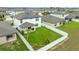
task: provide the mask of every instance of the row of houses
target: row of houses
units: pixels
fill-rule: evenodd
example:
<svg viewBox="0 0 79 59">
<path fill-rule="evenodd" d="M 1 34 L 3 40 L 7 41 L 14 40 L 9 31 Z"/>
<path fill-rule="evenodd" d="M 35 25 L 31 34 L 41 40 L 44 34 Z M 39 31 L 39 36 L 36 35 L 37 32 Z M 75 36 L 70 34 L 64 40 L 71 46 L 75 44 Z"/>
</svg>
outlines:
<svg viewBox="0 0 79 59">
<path fill-rule="evenodd" d="M 63 25 L 66 20 L 70 20 L 72 18 L 72 19 L 76 18 L 74 19 L 79 19 L 79 15 L 75 14 L 76 15 L 72 14 L 63 14 L 65 15 L 61 14 L 57 14 L 57 13 L 50 14 L 46 16 L 40 16 L 35 14 L 31 12 L 32 13 L 24 12 L 20 12 L 14 13 L 16 14 L 9 12 L 11 13 L 7 12 L 7 13 L 4 12 L 0 15 L 4 15 L 4 21 L 1 21 L 0 24 L 0 44 L 3 44 L 8 42 L 13 41 L 17 39 L 16 36 L 16 31 L 15 27 L 16 28 L 20 31 L 24 31 L 24 33 L 28 33 L 25 31 L 29 28 L 34 31 L 37 29 L 35 28 L 41 27 L 42 23 L 48 24 L 49 25 L 53 27 L 57 27 Z M 73 16 L 71 17 L 71 15 L 75 15 Z M 12 26 L 9 25 L 12 24 Z M 14 28 L 11 27 L 13 26 Z M 63 17 L 60 17 L 61 16 Z M 11 24 L 8 24 L 9 23 Z"/>
</svg>

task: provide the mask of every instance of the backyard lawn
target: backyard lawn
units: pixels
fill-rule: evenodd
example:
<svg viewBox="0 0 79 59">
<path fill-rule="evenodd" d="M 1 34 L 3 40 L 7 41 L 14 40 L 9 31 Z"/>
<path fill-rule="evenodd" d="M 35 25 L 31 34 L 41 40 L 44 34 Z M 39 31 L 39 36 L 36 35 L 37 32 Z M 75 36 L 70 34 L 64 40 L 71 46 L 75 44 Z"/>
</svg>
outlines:
<svg viewBox="0 0 79 59">
<path fill-rule="evenodd" d="M 71 21 L 72 22 L 67 23 L 63 26 L 62 26 L 58 28 L 68 33 L 69 34 L 69 38 L 66 42 L 55 49 L 55 50 L 62 51 L 66 51 L 64 50 L 69 51 L 78 50 L 79 52 L 79 22 L 75 22 Z M 52 51 L 52 48 L 51 49 Z"/>
<path fill-rule="evenodd" d="M 34 49 L 36 50 L 42 47 L 43 47 L 49 43 L 52 42 L 57 39 L 61 37 L 61 35 L 59 35 L 59 34 L 52 31 L 44 27 L 39 27 L 41 28 L 37 28 L 36 31 L 32 32 L 28 34 L 28 40 L 27 41 L 31 44 Z M 23 36 L 27 39 L 27 34 L 26 34 Z"/>
<path fill-rule="evenodd" d="M 17 40 L 13 42 L 8 43 L 1 45 L 0 46 L 0 51 L 27 51 L 28 50 L 26 46 L 25 45 L 18 36 L 17 34 Z"/>
</svg>

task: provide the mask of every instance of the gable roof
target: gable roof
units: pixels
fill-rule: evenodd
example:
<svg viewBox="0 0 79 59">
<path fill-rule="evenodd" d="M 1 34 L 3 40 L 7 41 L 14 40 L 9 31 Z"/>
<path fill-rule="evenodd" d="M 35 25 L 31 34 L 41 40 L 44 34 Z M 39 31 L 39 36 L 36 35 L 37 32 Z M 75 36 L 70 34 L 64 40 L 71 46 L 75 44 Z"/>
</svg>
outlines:
<svg viewBox="0 0 79 59">
<path fill-rule="evenodd" d="M 45 21 L 43 22 L 53 23 L 54 24 L 65 20 L 54 16 L 49 15 L 47 16 L 42 17 L 42 22 Z"/>
<path fill-rule="evenodd" d="M 29 19 L 36 18 L 40 17 L 31 13 L 21 13 L 16 15 L 15 14 L 15 18 L 17 18 L 18 20 Z"/>
<path fill-rule="evenodd" d="M 79 14 L 68 14 L 70 15 L 66 16 L 66 18 L 76 18 L 77 15 L 79 18 Z"/>
<path fill-rule="evenodd" d="M 64 15 L 67 13 L 59 12 L 52 12 L 52 14 Z"/>
<path fill-rule="evenodd" d="M 16 33 L 16 29 L 12 28 L 10 25 L 5 22 L 0 21 L 0 36 L 5 36 L 10 35 Z"/>
<path fill-rule="evenodd" d="M 22 24 L 18 27 L 23 28 L 27 28 L 33 26 L 34 26 L 34 24 L 26 22 Z"/>
</svg>

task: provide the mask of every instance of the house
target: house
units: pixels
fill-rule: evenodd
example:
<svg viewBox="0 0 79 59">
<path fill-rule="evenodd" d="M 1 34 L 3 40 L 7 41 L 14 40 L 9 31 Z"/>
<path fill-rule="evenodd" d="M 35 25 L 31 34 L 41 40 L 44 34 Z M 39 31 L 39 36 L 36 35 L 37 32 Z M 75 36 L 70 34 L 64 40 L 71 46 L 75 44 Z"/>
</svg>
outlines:
<svg viewBox="0 0 79 59">
<path fill-rule="evenodd" d="M 77 21 L 79 22 L 79 14 L 69 14 L 69 15 L 65 17 L 66 22 L 67 21 L 72 21 L 70 20 Z"/>
<path fill-rule="evenodd" d="M 6 11 L 6 13 L 11 14 L 9 15 L 14 16 L 21 13 L 24 13 L 24 11 L 17 11 L 13 10 L 15 11 Z"/>
<path fill-rule="evenodd" d="M 65 20 L 54 16 L 49 15 L 47 16 L 42 17 L 42 23 L 44 23 L 50 25 L 54 27 L 57 27 L 63 25 L 64 21 Z"/>
<path fill-rule="evenodd" d="M 13 16 L 9 14 L 4 16 L 6 22 L 10 23 L 11 24 L 12 24 L 14 19 L 15 19 L 14 16 Z"/>
<path fill-rule="evenodd" d="M 36 30 L 35 25 L 31 23 L 26 22 L 22 24 L 17 28 L 21 31 L 24 31 L 24 33 L 28 33 L 26 31 L 29 29 L 31 29 L 31 31 L 35 31 Z"/>
<path fill-rule="evenodd" d="M 13 23 L 14 18 L 15 20 L 14 16 L 20 13 L 24 13 L 24 11 L 6 11 L 7 15 L 4 16 L 5 20 L 6 21 L 10 23 Z"/>
<path fill-rule="evenodd" d="M 22 24 L 26 22 L 31 23 L 35 25 L 37 26 L 35 27 L 40 27 L 41 25 L 41 17 L 38 16 L 30 13 L 31 14 L 27 13 L 29 14 L 25 13 L 21 13 L 15 16 L 14 25 L 16 27 L 18 27 Z"/>
<path fill-rule="evenodd" d="M 0 45 L 8 42 L 15 41 L 16 39 L 16 29 L 12 28 L 10 25 L 5 22 L 0 21 Z"/>
<path fill-rule="evenodd" d="M 7 15 L 8 14 L 4 11 L 0 11 L 0 15 L 3 16 Z"/>
<path fill-rule="evenodd" d="M 2 21 L 6 18 L 3 17 L 8 14 L 7 13 L 3 11 L 0 11 L 0 21 Z"/>
<path fill-rule="evenodd" d="M 68 14 L 61 12 L 55 12 L 51 13 L 51 15 L 56 17 L 64 19 L 65 17 L 69 15 L 70 14 Z"/>
</svg>

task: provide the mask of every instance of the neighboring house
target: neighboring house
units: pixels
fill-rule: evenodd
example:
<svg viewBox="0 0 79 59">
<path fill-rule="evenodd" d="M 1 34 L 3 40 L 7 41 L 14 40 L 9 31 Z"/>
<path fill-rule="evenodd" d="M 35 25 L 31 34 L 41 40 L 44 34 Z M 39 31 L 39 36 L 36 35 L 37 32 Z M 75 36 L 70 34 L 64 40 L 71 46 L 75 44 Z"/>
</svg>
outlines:
<svg viewBox="0 0 79 59">
<path fill-rule="evenodd" d="M 13 23 L 14 19 L 15 19 L 13 15 L 12 17 L 9 13 L 8 15 L 4 16 L 5 20 L 6 21 L 10 23 Z"/>
<path fill-rule="evenodd" d="M 65 20 L 54 16 L 48 15 L 49 16 L 42 17 L 42 23 L 45 23 L 54 27 L 57 27 L 63 25 L 64 21 Z"/>
<path fill-rule="evenodd" d="M 35 27 L 40 27 L 41 25 L 41 17 L 37 16 L 38 15 L 24 13 L 21 13 L 15 16 L 14 25 L 16 27 L 18 27 L 22 24 L 26 22 L 31 23 L 35 25 L 37 26 Z"/>
<path fill-rule="evenodd" d="M 24 11 L 6 11 L 6 13 L 11 14 L 9 15 L 14 16 L 21 13 L 24 13 Z"/>
<path fill-rule="evenodd" d="M 66 22 L 67 21 L 72 21 L 70 20 L 77 21 L 79 22 L 79 14 L 69 14 L 69 15 L 65 17 Z"/>
<path fill-rule="evenodd" d="M 3 16 L 7 15 L 7 13 L 3 11 L 0 11 L 0 15 Z"/>
<path fill-rule="evenodd" d="M 16 29 L 13 28 L 5 22 L 0 21 L 0 45 L 5 43 L 10 42 L 16 40 Z"/>
<path fill-rule="evenodd" d="M 6 11 L 7 15 L 6 14 L 4 18 L 6 19 L 4 20 L 10 23 L 13 23 L 14 18 L 15 20 L 14 16 L 21 13 L 24 13 L 24 11 Z"/>
<path fill-rule="evenodd" d="M 59 18 L 63 18 L 63 19 L 70 14 L 67 14 L 59 12 L 54 12 L 52 13 L 51 14 L 51 15 Z"/>
</svg>

